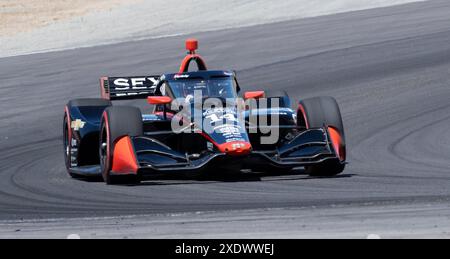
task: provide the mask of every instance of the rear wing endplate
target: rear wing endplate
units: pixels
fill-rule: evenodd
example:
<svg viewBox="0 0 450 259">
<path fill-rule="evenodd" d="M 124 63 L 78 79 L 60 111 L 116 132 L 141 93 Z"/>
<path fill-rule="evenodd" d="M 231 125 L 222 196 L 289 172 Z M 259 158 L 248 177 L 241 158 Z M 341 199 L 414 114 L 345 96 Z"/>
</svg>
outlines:
<svg viewBox="0 0 450 259">
<path fill-rule="evenodd" d="M 140 77 L 101 77 L 100 82 L 101 98 L 109 100 L 119 100 L 140 99 L 144 99 L 155 94 L 157 86 L 160 76 L 144 76 Z"/>
</svg>

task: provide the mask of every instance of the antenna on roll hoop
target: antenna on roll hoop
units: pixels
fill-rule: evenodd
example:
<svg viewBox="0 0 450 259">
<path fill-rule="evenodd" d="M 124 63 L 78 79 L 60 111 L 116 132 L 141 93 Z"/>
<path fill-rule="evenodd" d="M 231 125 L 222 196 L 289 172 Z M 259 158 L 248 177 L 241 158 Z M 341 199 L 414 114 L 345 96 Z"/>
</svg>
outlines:
<svg viewBox="0 0 450 259">
<path fill-rule="evenodd" d="M 195 52 L 198 48 L 198 40 L 194 39 L 189 39 L 187 40 L 186 41 L 186 48 L 189 52 L 187 53 L 193 55 L 197 54 Z"/>
</svg>

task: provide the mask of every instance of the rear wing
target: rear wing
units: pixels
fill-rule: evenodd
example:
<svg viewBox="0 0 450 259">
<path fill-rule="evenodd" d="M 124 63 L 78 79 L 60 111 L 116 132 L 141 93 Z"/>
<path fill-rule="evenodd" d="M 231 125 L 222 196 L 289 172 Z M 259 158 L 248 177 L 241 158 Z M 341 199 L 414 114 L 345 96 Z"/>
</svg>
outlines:
<svg viewBox="0 0 450 259">
<path fill-rule="evenodd" d="M 101 77 L 100 82 L 101 98 L 109 100 L 119 100 L 140 99 L 144 99 L 155 94 L 157 86 L 160 76 L 144 76 L 140 77 Z"/>
</svg>

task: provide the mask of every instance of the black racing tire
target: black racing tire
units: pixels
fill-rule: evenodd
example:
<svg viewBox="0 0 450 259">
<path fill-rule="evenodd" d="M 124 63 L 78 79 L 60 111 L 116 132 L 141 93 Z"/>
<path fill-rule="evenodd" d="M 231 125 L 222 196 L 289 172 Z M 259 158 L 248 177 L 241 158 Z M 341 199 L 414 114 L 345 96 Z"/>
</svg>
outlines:
<svg viewBox="0 0 450 259">
<path fill-rule="evenodd" d="M 65 166 L 68 174 L 69 174 L 69 176 L 75 179 L 79 179 L 80 177 L 79 175 L 71 173 L 71 143 L 70 145 L 71 140 L 69 139 L 70 123 L 68 119 L 67 113 L 65 113 L 63 123 L 63 142 Z"/>
<path fill-rule="evenodd" d="M 125 106 L 111 106 L 106 109 L 102 117 L 101 123 L 100 140 L 100 146 L 99 150 L 100 154 L 100 165 L 103 179 L 106 184 L 136 184 L 140 182 L 140 177 L 136 175 L 112 176 L 111 172 L 115 141 L 121 137 L 126 136 L 134 137 L 135 136 L 143 136 L 143 125 L 141 112 L 138 108 Z"/>
<path fill-rule="evenodd" d="M 319 164 L 305 167 L 306 173 L 312 176 L 326 177 L 335 176 L 343 172 L 345 168 L 345 154 L 346 150 L 345 137 L 345 133 L 341 114 L 339 106 L 336 100 L 332 97 L 316 97 L 314 98 L 307 99 L 300 101 L 298 115 L 297 114 L 299 126 L 309 128 L 320 128 L 325 126 L 331 126 L 338 130 L 342 138 L 342 141 L 340 149 L 344 153 L 343 157 L 344 161 L 338 159 L 328 160 Z"/>
<path fill-rule="evenodd" d="M 108 100 L 96 98 L 85 98 L 83 99 L 76 99 L 72 100 L 67 104 L 66 109 L 64 114 L 63 125 L 63 139 L 64 157 L 66 169 L 69 175 L 73 178 L 78 179 L 83 177 L 79 175 L 71 173 L 71 139 L 72 133 L 71 124 L 71 120 L 69 112 L 71 107 L 92 106 L 99 106 L 103 107 L 106 106 L 110 106 L 113 104 Z"/>
</svg>

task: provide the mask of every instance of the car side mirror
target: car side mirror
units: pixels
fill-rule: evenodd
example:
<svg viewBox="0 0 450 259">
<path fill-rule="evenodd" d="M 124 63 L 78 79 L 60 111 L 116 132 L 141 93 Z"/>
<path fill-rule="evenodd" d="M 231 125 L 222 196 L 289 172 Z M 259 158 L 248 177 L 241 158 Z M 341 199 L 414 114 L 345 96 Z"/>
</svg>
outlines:
<svg viewBox="0 0 450 259">
<path fill-rule="evenodd" d="M 168 111 L 167 104 L 169 104 L 172 102 L 172 98 L 171 98 L 167 96 L 149 96 L 147 99 L 148 103 L 152 105 L 162 105 L 163 107 L 163 115 L 165 120 L 169 119 L 168 118 L 167 115 Z"/>
<path fill-rule="evenodd" d="M 245 100 L 252 99 L 260 99 L 265 97 L 265 92 L 263 91 L 248 91 L 250 92 L 245 92 L 244 97 Z"/>
<path fill-rule="evenodd" d="M 162 105 L 169 104 L 173 101 L 172 100 L 170 97 L 166 96 L 151 96 L 147 98 L 148 103 L 152 105 Z"/>
</svg>

